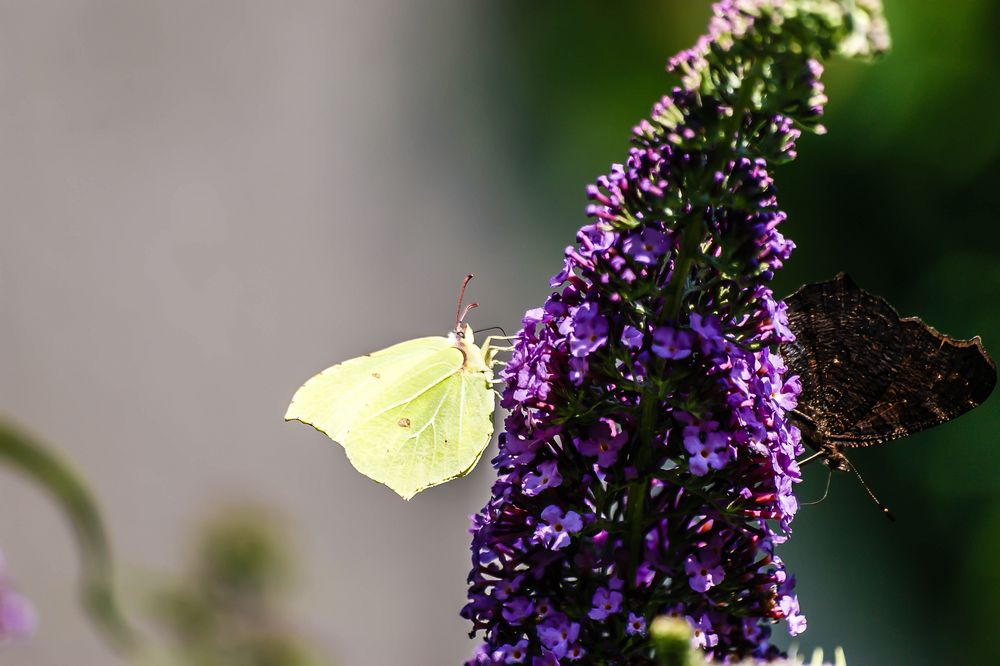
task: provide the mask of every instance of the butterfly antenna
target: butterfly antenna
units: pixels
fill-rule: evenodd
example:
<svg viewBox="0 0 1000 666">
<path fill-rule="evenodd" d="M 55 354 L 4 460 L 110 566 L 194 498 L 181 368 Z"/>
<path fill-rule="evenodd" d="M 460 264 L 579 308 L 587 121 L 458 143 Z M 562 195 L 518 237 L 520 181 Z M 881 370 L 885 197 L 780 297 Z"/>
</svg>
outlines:
<svg viewBox="0 0 1000 666">
<path fill-rule="evenodd" d="M 511 336 L 507 336 L 506 331 L 500 326 L 493 326 L 485 328 L 476 330 L 473 333 L 477 335 L 486 331 L 495 330 L 499 330 L 503 335 L 503 339 L 507 339 Z M 499 338 L 501 336 L 494 336 Z"/>
<path fill-rule="evenodd" d="M 473 304 L 462 311 L 462 304 L 466 288 L 468 284 L 475 275 L 469 272 L 464 278 L 460 288 L 460 291 L 456 308 L 455 331 L 459 331 L 461 324 L 469 310 L 478 305 Z"/>
<path fill-rule="evenodd" d="M 872 499 L 879 507 L 882 512 L 891 522 L 895 522 L 895 518 L 889 510 L 875 495 L 853 464 L 852 464 L 844 458 L 849 468 L 857 477 L 863 487 Z"/>
<path fill-rule="evenodd" d="M 473 309 L 478 307 L 480 305 L 477 303 L 468 304 L 462 312 L 457 325 L 456 326 L 456 330 L 460 324 L 463 323 L 465 318 L 469 312 Z"/>
</svg>

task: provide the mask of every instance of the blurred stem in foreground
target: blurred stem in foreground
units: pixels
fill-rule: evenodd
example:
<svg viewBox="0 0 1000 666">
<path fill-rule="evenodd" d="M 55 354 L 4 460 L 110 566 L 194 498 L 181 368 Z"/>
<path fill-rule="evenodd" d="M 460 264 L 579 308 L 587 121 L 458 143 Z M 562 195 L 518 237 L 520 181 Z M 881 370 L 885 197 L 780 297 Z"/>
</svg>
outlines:
<svg viewBox="0 0 1000 666">
<path fill-rule="evenodd" d="M 166 632 L 165 640 L 147 640 L 138 634 L 123 616 L 115 591 L 111 549 L 97 505 L 87 486 L 72 467 L 35 438 L 0 419 L 0 463 L 9 465 L 49 492 L 68 519 L 76 537 L 81 565 L 80 595 L 84 611 L 110 646 L 129 662 L 146 666 L 318 666 L 324 662 L 286 622 L 274 603 L 291 567 L 280 534 L 259 509 L 227 513 L 204 530 L 195 567 L 187 581 L 170 585 L 155 595 L 155 622 Z"/>
<path fill-rule="evenodd" d="M 0 419 L 0 460 L 39 484 L 55 499 L 69 521 L 76 537 L 81 563 L 80 594 L 84 610 L 107 641 L 117 652 L 124 654 L 132 652 L 137 646 L 137 636 L 122 615 L 115 595 L 113 569 L 108 540 L 96 503 L 86 485 L 71 466 L 31 436 Z"/>
</svg>

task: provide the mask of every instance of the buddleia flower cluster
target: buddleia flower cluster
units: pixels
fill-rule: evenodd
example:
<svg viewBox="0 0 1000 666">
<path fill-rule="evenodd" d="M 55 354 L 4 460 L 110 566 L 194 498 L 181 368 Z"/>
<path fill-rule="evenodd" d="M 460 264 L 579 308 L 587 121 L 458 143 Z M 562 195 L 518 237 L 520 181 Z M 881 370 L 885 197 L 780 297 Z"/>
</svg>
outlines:
<svg viewBox="0 0 1000 666">
<path fill-rule="evenodd" d="M 771 625 L 783 619 L 793 636 L 806 628 L 790 576 L 774 548 L 788 537 L 797 506 L 793 488 L 799 477 L 800 434 L 786 419 L 801 386 L 787 373 L 777 347 L 792 338 L 783 305 L 767 285 L 795 246 L 777 229 L 786 217 L 778 208 L 769 166 L 792 159 L 802 130 L 817 131 L 824 102 L 820 60 L 830 55 L 872 56 L 887 48 L 885 25 L 875 0 L 733 0 L 716 3 L 708 35 L 668 63 L 681 83 L 655 105 L 650 118 L 637 124 L 628 158 L 588 188 L 590 222 L 579 230 L 544 306 L 528 311 L 501 377 L 505 382 L 502 404 L 509 412 L 493 463 L 498 473 L 489 502 L 474 518 L 469 600 L 462 613 L 485 640 L 468 664 L 653 664 L 648 626 L 658 616 L 682 617 L 692 629 L 693 642 L 710 657 L 722 661 L 778 656 L 770 641 Z"/>
</svg>

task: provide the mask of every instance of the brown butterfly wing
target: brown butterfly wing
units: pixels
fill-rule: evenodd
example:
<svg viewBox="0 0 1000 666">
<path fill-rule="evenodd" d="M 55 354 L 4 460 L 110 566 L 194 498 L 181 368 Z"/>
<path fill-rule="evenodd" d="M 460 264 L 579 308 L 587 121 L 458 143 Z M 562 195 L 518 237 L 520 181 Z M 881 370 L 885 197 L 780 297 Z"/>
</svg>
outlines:
<svg viewBox="0 0 1000 666">
<path fill-rule="evenodd" d="M 902 348 L 905 338 L 895 311 L 883 301 L 858 288 L 848 276 L 842 274 L 829 281 L 806 285 L 787 298 L 789 325 L 796 337 L 796 341 L 782 345 L 781 352 L 792 373 L 799 375 L 803 387 L 797 410 L 813 422 L 818 433 L 825 437 L 833 433 L 844 433 L 868 413 L 871 403 L 890 388 L 896 371 L 895 354 L 885 351 Z"/>
<path fill-rule="evenodd" d="M 937 425 L 969 411 L 987 398 L 996 384 L 996 367 L 977 339 L 965 341 L 954 339 L 940 333 L 915 318 L 902 319 L 886 301 L 859 288 L 848 276 L 841 274 L 830 281 L 806 285 L 787 299 L 789 323 L 797 341 L 783 345 L 781 350 L 792 373 L 799 374 L 803 387 L 797 411 L 811 421 L 818 436 L 828 443 L 849 446 L 863 446 L 891 440 Z"/>
<path fill-rule="evenodd" d="M 971 340 L 957 340 L 940 333 L 916 317 L 900 320 L 908 337 L 905 355 L 890 387 L 871 407 L 868 413 L 854 424 L 850 438 L 858 445 L 872 444 L 897 438 L 932 427 L 961 415 L 979 405 L 989 396 L 996 384 L 997 372 L 994 362 L 985 352 L 978 337 Z"/>
</svg>

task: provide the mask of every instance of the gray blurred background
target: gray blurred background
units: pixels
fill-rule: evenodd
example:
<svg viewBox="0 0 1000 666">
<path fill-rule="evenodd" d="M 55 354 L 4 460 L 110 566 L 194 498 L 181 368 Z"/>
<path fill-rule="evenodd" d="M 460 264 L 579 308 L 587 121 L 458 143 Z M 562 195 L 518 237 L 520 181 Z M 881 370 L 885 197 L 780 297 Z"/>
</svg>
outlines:
<svg viewBox="0 0 1000 666">
<path fill-rule="evenodd" d="M 102 503 L 126 581 L 183 567 L 192 531 L 215 506 L 246 500 L 266 504 L 285 520 L 301 564 L 292 613 L 307 634 L 340 666 L 459 664 L 472 648 L 461 618 L 468 561 L 467 517 L 486 501 L 492 474 L 486 464 L 470 477 L 424 493 L 409 503 L 353 472 L 339 448 L 308 427 L 281 422 L 285 406 L 300 382 L 327 365 L 398 341 L 448 330 L 460 276 L 473 270 L 474 326 L 516 328 L 521 312 L 540 303 L 582 216 L 584 185 L 624 156 L 630 127 L 670 85 L 661 64 L 704 30 L 709 2 L 550 3 L 453 0 L 400 2 L 62 0 L 58 2 L 0 2 L 0 411 L 55 445 L 85 473 Z M 866 287 L 955 336 L 983 335 L 987 348 L 1000 351 L 1000 263 L 996 184 L 999 174 L 997 2 L 912 3 L 887 2 L 897 50 L 879 66 L 834 65 L 828 78 L 830 136 L 802 140 L 799 161 L 777 172 L 790 235 L 801 247 L 778 283 L 781 292 L 846 269 Z M 933 432 L 855 456 L 855 461 L 900 520 L 889 526 L 850 478 L 835 478 L 831 500 L 802 512 L 786 551 L 810 625 L 802 645 L 845 646 L 851 664 L 931 664 L 954 651 L 991 664 L 999 648 L 980 637 L 1000 619 L 999 399 L 978 411 Z M 15 666 L 116 664 L 75 605 L 76 565 L 71 538 L 54 506 L 23 479 L 0 469 L 0 542 L 21 589 L 37 603 L 42 625 L 34 641 L 0 649 L 0 663 Z M 825 476 L 817 468 L 803 498 L 819 496 Z"/>
</svg>

